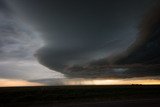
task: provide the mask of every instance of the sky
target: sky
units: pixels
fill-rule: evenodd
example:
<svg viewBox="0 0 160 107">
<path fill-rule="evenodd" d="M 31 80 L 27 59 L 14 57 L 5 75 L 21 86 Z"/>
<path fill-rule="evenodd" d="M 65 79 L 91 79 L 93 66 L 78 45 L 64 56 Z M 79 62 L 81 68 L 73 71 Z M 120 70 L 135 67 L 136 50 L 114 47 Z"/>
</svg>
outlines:
<svg viewBox="0 0 160 107">
<path fill-rule="evenodd" d="M 36 51 L 37 50 L 44 45 L 44 43 L 40 36 L 41 34 L 33 29 L 31 26 L 26 23 L 25 23 L 20 19 L 1 1 L 0 0 L 0 5 L 2 5 L 0 9 L 0 78 L 19 79 L 31 80 L 33 79 L 52 78 L 56 77 L 60 78 L 63 77 L 63 74 L 58 73 L 53 70 L 52 71 L 38 63 L 37 59 L 34 56 L 34 55 Z"/>
<path fill-rule="evenodd" d="M 160 56 L 159 46 L 160 22 L 160 13 L 159 2 L 156 0 L 93 0 L 17 0 L 0 0 L 0 78 L 4 79 L 17 79 L 29 81 L 53 78 L 107 78 L 125 79 L 128 78 L 151 77 L 156 77 L 160 75 L 159 69 L 157 67 L 160 63 L 159 54 Z M 135 66 L 136 64 L 141 66 L 144 68 L 129 68 L 128 65 Z M 117 66 L 121 66 L 117 68 L 108 69 L 108 65 Z M 125 68 L 120 67 L 125 65 Z"/>
</svg>

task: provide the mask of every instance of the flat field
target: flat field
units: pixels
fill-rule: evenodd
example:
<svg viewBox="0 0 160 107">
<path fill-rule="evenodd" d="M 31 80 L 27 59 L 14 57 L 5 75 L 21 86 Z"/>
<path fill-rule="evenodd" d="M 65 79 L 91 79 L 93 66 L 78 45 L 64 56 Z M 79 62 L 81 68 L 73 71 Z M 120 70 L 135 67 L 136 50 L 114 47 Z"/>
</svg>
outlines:
<svg viewBox="0 0 160 107">
<path fill-rule="evenodd" d="M 21 87 L 6 87 L 0 88 L 0 107 L 10 107 L 17 106 L 15 107 L 21 106 L 25 107 L 30 107 L 29 105 L 37 105 L 53 104 L 57 105 L 58 104 L 81 103 L 105 102 L 120 101 L 131 101 L 146 100 L 144 101 L 150 100 L 154 100 L 154 101 L 158 100 L 158 104 L 160 100 L 160 86 L 158 85 L 96 85 L 98 86 L 92 85 L 86 85 L 84 86 L 80 85 L 78 86 L 51 86 Z M 38 106 L 33 106 L 36 107 Z M 51 106 L 46 106 L 49 107 Z"/>
</svg>

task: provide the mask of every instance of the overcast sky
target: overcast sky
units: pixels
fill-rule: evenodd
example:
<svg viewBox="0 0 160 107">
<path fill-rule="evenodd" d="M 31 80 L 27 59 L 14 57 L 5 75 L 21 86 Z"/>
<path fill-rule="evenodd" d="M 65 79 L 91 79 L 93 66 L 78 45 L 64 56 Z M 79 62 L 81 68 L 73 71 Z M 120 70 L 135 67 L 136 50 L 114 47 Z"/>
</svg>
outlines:
<svg viewBox="0 0 160 107">
<path fill-rule="evenodd" d="M 34 56 L 34 55 L 38 49 L 42 47 L 44 44 L 43 40 L 41 39 L 40 32 L 38 32 L 32 28 L 29 24 L 23 22 L 23 20 L 18 18 L 16 14 L 10 10 L 1 0 L 0 3 L 0 78 L 19 79 L 24 79 L 28 80 L 33 79 L 52 78 L 59 78 L 63 77 L 63 75 L 59 73 L 52 71 L 38 63 L 37 59 Z"/>
<path fill-rule="evenodd" d="M 142 41 L 137 41 L 144 37 L 145 32 L 141 31 L 141 27 L 145 30 L 153 27 L 158 21 L 150 24 L 151 26 L 147 25 L 143 21 L 149 12 L 154 6 L 153 6 L 156 0 L 76 0 L 6 0 L 0 0 L 0 78 L 8 78 L 32 80 L 48 78 L 63 78 L 67 76 L 76 77 L 103 77 L 122 78 L 148 76 L 158 76 L 160 73 L 156 71 L 152 71 L 140 70 L 142 71 L 123 69 L 115 69 L 108 71 L 107 70 L 100 72 L 96 70 L 89 72 L 86 70 L 78 72 L 73 71 L 76 65 L 83 69 L 87 65 L 91 66 L 96 63 L 98 67 L 100 61 L 104 64 L 111 64 L 111 62 L 117 64 L 130 64 L 147 62 L 147 64 L 159 64 L 160 61 L 155 60 L 151 62 L 151 58 L 156 59 L 160 52 L 156 51 L 158 46 L 160 46 L 157 41 L 152 40 L 158 40 L 155 35 L 159 34 L 160 29 L 154 28 L 151 30 L 146 30 L 153 33 L 147 33 L 147 37 L 152 34 L 155 38 L 147 43 Z M 122 53 L 128 56 L 122 57 Z M 145 24 L 149 27 L 144 28 Z M 151 20 L 155 20 L 154 16 Z M 145 55 L 151 56 L 147 58 Z M 152 50 L 156 45 L 157 47 Z"/>
</svg>

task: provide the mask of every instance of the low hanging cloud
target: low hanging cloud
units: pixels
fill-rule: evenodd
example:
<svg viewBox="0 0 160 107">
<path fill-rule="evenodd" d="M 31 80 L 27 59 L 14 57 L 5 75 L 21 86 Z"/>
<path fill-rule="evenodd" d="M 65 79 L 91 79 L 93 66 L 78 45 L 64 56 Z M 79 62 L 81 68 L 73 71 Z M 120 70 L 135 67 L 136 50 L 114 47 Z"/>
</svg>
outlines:
<svg viewBox="0 0 160 107">
<path fill-rule="evenodd" d="M 69 70 L 70 71 L 76 76 L 80 76 L 80 77 L 87 72 L 85 76 L 88 77 L 94 77 L 94 74 L 98 75 L 98 73 L 100 77 L 112 77 L 125 78 L 134 77 L 153 76 L 160 75 L 159 69 L 160 61 L 159 54 L 160 56 L 160 36 L 159 38 L 160 32 L 160 2 L 156 2 L 156 6 L 155 4 L 150 10 L 149 8 L 149 12 L 146 12 L 142 18 L 142 20 L 139 24 L 139 35 L 133 44 L 119 54 L 111 56 L 110 58 L 106 58 L 94 61 L 89 63 L 88 67 L 82 66 L 78 66 L 70 67 Z M 112 69 L 115 68 L 121 68 L 122 66 L 122 70 L 119 72 L 115 72 L 119 70 L 116 70 Z M 74 71 L 76 71 L 79 73 L 74 73 Z M 111 64 L 114 67 L 110 67 Z"/>
<path fill-rule="evenodd" d="M 91 1 L 91 0 L 79 1 L 69 0 L 71 1 L 61 0 L 56 0 L 52 1 L 48 0 L 18 0 L 10 1 L 12 0 L 7 0 L 8 5 L 16 12 L 19 17 L 23 19 L 43 34 L 41 36 L 45 42 L 45 45 L 37 51 L 35 55 L 40 63 L 45 66 L 53 70 L 56 70 L 60 72 L 65 74 L 70 77 L 110 77 L 125 78 L 129 77 L 150 76 L 158 75 L 160 74 L 157 69 L 128 69 L 108 69 L 106 65 L 110 65 L 139 64 L 159 64 L 159 39 L 158 34 L 159 36 L 159 8 L 154 12 L 152 11 L 147 14 L 149 15 L 144 15 L 152 6 L 156 0 L 130 0 L 132 1 L 124 0 L 114 0 L 110 1 L 98 0 Z"/>
</svg>

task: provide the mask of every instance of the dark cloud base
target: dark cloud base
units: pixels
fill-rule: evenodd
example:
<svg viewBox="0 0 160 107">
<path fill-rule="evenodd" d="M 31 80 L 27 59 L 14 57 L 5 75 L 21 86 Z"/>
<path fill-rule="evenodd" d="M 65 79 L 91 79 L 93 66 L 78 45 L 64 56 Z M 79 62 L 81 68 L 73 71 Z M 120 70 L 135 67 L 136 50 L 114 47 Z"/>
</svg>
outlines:
<svg viewBox="0 0 160 107">
<path fill-rule="evenodd" d="M 113 66 L 116 65 L 122 65 L 128 64 L 128 65 L 139 64 L 143 66 L 150 65 L 160 64 L 160 5 L 158 4 L 151 10 L 145 16 L 144 14 L 144 18 L 141 22 L 139 28 L 139 35 L 140 35 L 136 40 L 126 51 L 122 51 L 122 53 L 116 56 L 116 55 L 111 58 L 107 58 L 91 62 L 88 63 L 90 67 L 85 67 L 87 64 L 83 66 L 78 66 L 68 67 L 67 65 L 63 65 L 59 66 L 57 62 L 55 63 L 47 61 L 48 62 L 43 65 L 51 65 L 50 69 L 54 68 L 65 74 L 69 77 L 79 77 L 88 78 L 92 77 L 97 78 L 95 77 L 120 78 L 141 77 L 148 76 L 153 76 L 160 75 L 159 69 L 160 71 L 159 65 L 155 66 L 155 68 L 131 68 L 127 69 L 127 65 L 126 66 L 127 70 L 123 70 L 119 72 L 118 69 L 108 69 L 107 67 L 102 70 L 100 69 L 102 68 L 96 69 L 94 69 L 94 68 L 112 64 Z M 62 59 L 68 60 L 66 61 L 73 59 L 69 57 L 67 58 L 69 59 L 65 59 L 66 57 Z M 41 62 L 45 62 L 45 59 L 49 59 L 47 58 L 43 58 L 43 61 L 39 61 Z M 63 52 L 64 55 L 61 56 L 69 55 L 65 52 Z M 52 56 L 55 54 L 52 54 L 48 56 Z M 59 67 L 61 69 L 59 69 L 55 67 Z M 75 53 L 70 51 L 72 54 Z M 71 56 L 75 56 L 73 55 L 71 55 Z"/>
<path fill-rule="evenodd" d="M 140 30 L 140 35 L 137 39 L 136 42 L 131 45 L 128 49 L 125 54 L 128 54 L 122 58 L 119 58 L 117 62 L 115 63 L 122 64 L 131 64 L 135 63 L 148 64 L 160 64 L 160 2 L 158 2 L 154 8 L 147 13 L 144 17 L 144 18 L 140 24 L 139 28 Z"/>
<path fill-rule="evenodd" d="M 106 70 L 108 69 L 102 70 L 101 69 L 95 70 L 76 70 L 78 71 L 70 69 L 68 72 L 64 72 L 64 73 L 67 77 L 74 78 L 112 78 L 110 79 L 115 78 L 113 79 L 120 78 L 126 78 L 141 77 L 159 76 L 160 76 L 160 72 L 159 71 L 160 69 L 152 69 L 136 68 L 131 69 L 127 68 L 124 69 L 120 68 L 119 69 L 113 68 L 115 69 L 110 69 Z"/>
<path fill-rule="evenodd" d="M 43 48 L 39 49 L 35 55 L 40 63 L 45 66 L 51 69 L 56 70 L 70 77 L 105 77 L 126 78 L 131 77 L 152 76 L 156 76 L 160 74 L 159 70 L 160 58 L 160 9 L 159 2 L 154 8 L 150 10 L 151 5 L 157 1 L 157 0 L 116 0 L 106 0 L 108 1 L 100 0 L 88 0 L 82 1 L 69 0 L 68 2 L 65 0 L 53 0 L 55 1 L 47 0 L 45 2 L 42 0 L 15 0 L 10 3 L 19 14 L 19 15 L 23 16 L 26 20 L 34 25 L 38 26 L 38 29 L 42 31 L 44 40 L 45 40 L 46 44 Z M 107 67 L 111 65 L 114 66 L 119 66 L 117 70 L 114 67 L 111 70 Z M 146 66 L 153 66 L 154 65 L 156 67 L 147 68 L 146 70 Z M 137 68 L 136 64 L 141 66 L 141 68 Z M 132 65 L 136 66 L 133 68 L 128 68 Z M 143 14 L 149 10 L 146 15 Z M 138 33 L 138 37 L 134 35 Z M 137 26 L 139 27 L 137 32 Z M 97 57 L 103 55 L 103 57 Z M 124 70 L 120 66 L 123 66 Z"/>
<path fill-rule="evenodd" d="M 118 55 L 113 57 L 114 58 L 107 59 L 107 58 L 92 62 L 91 62 L 89 67 L 93 68 L 106 66 L 111 64 L 114 66 L 118 65 L 119 66 L 126 66 L 126 69 L 128 65 L 136 65 L 134 64 L 141 65 L 142 67 L 143 68 L 138 68 L 135 66 L 134 68 L 130 68 L 126 70 L 122 70 L 121 72 L 115 71 L 117 70 L 111 69 L 107 70 L 107 67 L 102 70 L 101 69 L 95 70 L 94 69 L 90 70 L 86 70 L 81 67 L 78 69 L 84 69 L 82 71 L 80 70 L 79 71 L 78 73 L 73 73 L 77 71 L 74 70 L 78 68 L 78 67 L 74 67 L 70 68 L 69 71 L 71 70 L 72 72 L 67 75 L 69 75 L 77 77 L 77 76 L 82 77 L 95 77 L 95 75 L 98 77 L 117 78 L 125 78 L 138 77 L 153 76 L 160 75 L 160 71 L 159 73 L 160 67 L 159 68 L 160 61 L 160 3 L 158 2 L 154 8 L 149 11 L 144 17 L 144 18 L 140 24 L 139 28 L 140 32 L 140 35 L 132 45 L 125 51 Z M 144 66 L 148 66 L 147 68 L 143 67 Z M 150 66 L 155 66 L 153 67 L 148 67 Z"/>
</svg>

